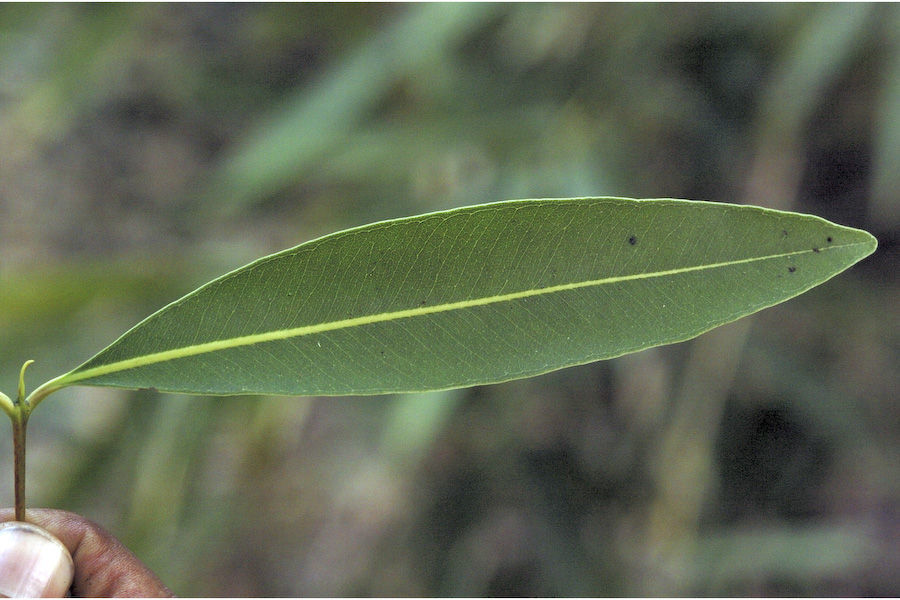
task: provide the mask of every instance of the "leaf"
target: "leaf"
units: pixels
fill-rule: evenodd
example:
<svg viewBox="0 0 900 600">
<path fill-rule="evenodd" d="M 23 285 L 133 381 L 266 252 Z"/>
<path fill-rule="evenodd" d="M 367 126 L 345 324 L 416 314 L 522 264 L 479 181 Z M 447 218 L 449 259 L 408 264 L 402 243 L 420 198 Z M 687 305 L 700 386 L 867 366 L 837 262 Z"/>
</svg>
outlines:
<svg viewBox="0 0 900 600">
<path fill-rule="evenodd" d="M 339 232 L 261 259 L 213 281 L 150 316 L 83 365 L 43 386 L 42 395 L 71 384 L 146 388 L 185 393 L 322 395 L 365 394 L 442 389 L 505 381 L 692 338 L 712 328 L 793 297 L 825 281 L 873 252 L 877 241 L 866 232 L 837 225 L 816 217 L 740 205 L 672 200 L 585 198 L 501 202 L 382 222 Z"/>
</svg>

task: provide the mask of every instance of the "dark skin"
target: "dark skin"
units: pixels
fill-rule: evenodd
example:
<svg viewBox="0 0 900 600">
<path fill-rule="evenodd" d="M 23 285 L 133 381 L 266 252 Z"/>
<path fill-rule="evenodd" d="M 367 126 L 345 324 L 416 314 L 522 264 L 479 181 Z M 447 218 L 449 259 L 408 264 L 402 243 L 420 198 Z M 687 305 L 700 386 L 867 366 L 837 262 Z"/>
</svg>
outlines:
<svg viewBox="0 0 900 600">
<path fill-rule="evenodd" d="M 58 538 L 69 549 L 75 565 L 75 573 L 71 591 L 73 597 L 173 597 L 172 592 L 120 542 L 96 524 L 76 514 L 60 510 L 44 509 L 28 509 L 26 513 L 28 521 L 45 529 Z M 0 522 L 15 520 L 13 509 L 0 509 Z"/>
</svg>

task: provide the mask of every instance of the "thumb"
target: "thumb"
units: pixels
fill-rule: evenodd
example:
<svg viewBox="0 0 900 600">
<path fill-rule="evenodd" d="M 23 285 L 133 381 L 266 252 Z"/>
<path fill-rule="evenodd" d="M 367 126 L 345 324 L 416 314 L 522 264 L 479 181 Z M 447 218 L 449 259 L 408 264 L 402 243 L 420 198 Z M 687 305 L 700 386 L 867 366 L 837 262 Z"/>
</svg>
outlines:
<svg viewBox="0 0 900 600">
<path fill-rule="evenodd" d="M 72 594 L 76 596 L 99 597 L 172 597 L 172 592 L 119 541 L 94 523 L 76 514 L 58 510 L 44 509 L 28 509 L 27 514 L 28 521 L 42 527 L 57 537 L 72 555 L 75 567 Z M 0 513 L 0 522 L 14 519 L 12 510 L 2 509 Z M 0 564 L 0 575 L 4 565 Z"/>
<path fill-rule="evenodd" d="M 64 597 L 71 585 L 74 573 L 74 563 L 68 550 L 61 542 L 45 530 L 30 523 L 12 521 L 0 524 L 0 595 L 7 597 Z"/>
</svg>

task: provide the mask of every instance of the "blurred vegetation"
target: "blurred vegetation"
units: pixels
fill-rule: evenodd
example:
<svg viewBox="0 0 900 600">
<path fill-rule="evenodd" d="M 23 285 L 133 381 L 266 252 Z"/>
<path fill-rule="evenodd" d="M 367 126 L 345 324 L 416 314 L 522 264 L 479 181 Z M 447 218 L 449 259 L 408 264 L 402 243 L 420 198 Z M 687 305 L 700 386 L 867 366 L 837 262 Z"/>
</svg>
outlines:
<svg viewBox="0 0 900 600">
<path fill-rule="evenodd" d="M 846 274 L 790 302 L 690 342 L 510 384 L 425 395 L 366 398 L 198 398 L 83 388 L 62 391 L 31 419 L 29 503 L 79 512 L 108 527 L 182 595 L 811 595 L 896 596 L 900 590 L 897 232 L 900 219 L 900 7 L 889 4 L 474 4 L 2 5 L 0 14 L 0 381 L 12 394 L 21 362 L 33 357 L 29 387 L 76 366 L 152 311 L 215 276 L 260 256 L 347 226 L 460 205 L 521 197 L 615 195 L 745 202 L 809 212 L 875 233 L 879 251 Z M 12 504 L 11 443 L 1 461 L 0 496 Z"/>
</svg>

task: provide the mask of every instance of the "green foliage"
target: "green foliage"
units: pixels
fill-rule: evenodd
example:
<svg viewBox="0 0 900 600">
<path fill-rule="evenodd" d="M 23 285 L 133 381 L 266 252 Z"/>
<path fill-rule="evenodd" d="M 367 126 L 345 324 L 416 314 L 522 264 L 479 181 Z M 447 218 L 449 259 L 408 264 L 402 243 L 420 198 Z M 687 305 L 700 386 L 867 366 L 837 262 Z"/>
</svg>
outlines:
<svg viewBox="0 0 900 600">
<path fill-rule="evenodd" d="M 215 394 L 347 395 L 437 390 L 505 381 L 692 338 L 710 329 L 795 296 L 828 279 L 874 251 L 877 241 L 865 232 L 835 225 L 814 217 L 738 205 L 669 200 L 594 199 L 514 200 L 377 223 L 333 234 L 259 260 L 218 279 L 155 313 L 85 364 L 37 390 L 33 405 L 54 389 L 75 384 L 157 389 L 162 391 Z"/>
<path fill-rule="evenodd" d="M 109 528 L 183 596 L 314 596 L 897 595 L 896 531 L 872 526 L 897 502 L 898 362 L 896 251 L 900 86 L 899 6 L 888 4 L 511 4 L 468 6 L 400 4 L 88 5 L 63 3 L 0 5 L 0 214 L 0 388 L 14 391 L 23 357 L 40 359 L 27 372 L 29 385 L 64 373 L 150 313 L 215 276 L 303 240 L 366 223 L 495 199 L 619 195 L 725 200 L 811 214 L 870 231 L 880 240 L 879 250 L 856 268 L 795 299 L 690 341 L 490 387 L 371 398 L 201 398 L 75 385 L 54 395 L 29 430 L 30 504 L 78 511 Z M 12 498 L 11 477 L 0 477 L 0 497 Z"/>
</svg>

